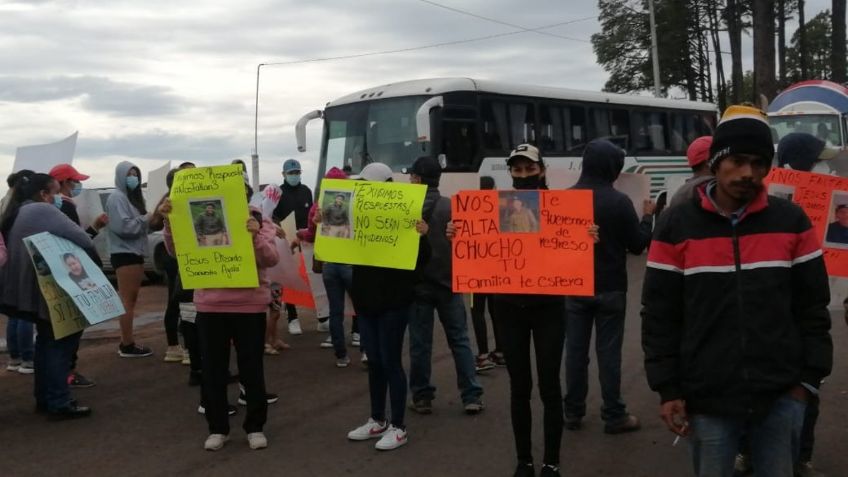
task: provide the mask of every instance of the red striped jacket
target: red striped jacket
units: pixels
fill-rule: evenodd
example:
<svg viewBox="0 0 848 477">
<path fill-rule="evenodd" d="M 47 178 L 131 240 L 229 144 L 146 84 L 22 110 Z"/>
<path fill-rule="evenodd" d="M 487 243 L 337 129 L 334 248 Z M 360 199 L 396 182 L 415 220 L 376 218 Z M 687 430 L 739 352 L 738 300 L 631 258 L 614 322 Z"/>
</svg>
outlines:
<svg viewBox="0 0 848 477">
<path fill-rule="evenodd" d="M 666 211 L 658 221 L 650 248 L 642 298 L 643 333 L 642 338 L 647 376 L 651 388 L 660 394 L 663 402 L 674 399 L 686 399 L 688 412 L 740 416 L 765 414 L 774 399 L 802 382 L 817 387 L 821 379 L 830 373 L 832 362 L 832 342 L 829 334 L 830 319 L 827 307 L 830 297 L 827 276 L 819 242 L 808 218 L 798 206 L 786 200 L 768 196 L 764 189 L 747 207 L 735 223 L 718 212 L 705 192 L 706 185 L 699 189 L 698 197 Z"/>
</svg>

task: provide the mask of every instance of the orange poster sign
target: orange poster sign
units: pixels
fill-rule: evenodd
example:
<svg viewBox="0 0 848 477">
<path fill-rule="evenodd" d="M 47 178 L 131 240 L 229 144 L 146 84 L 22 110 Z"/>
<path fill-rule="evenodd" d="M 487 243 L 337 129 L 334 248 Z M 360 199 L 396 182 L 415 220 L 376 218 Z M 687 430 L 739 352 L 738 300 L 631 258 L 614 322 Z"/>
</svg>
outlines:
<svg viewBox="0 0 848 477">
<path fill-rule="evenodd" d="M 789 199 L 798 204 L 807 214 L 816 230 L 818 236 L 822 242 L 824 256 L 829 276 L 848 277 L 848 178 L 784 169 L 774 168 L 765 180 L 769 194 Z"/>
<path fill-rule="evenodd" d="M 452 216 L 456 231 L 452 243 L 453 291 L 460 293 L 494 293 L 592 296 L 594 292 L 593 242 L 587 231 L 593 220 L 592 191 L 574 190 L 520 190 L 492 191 L 462 191 L 452 197 Z"/>
</svg>

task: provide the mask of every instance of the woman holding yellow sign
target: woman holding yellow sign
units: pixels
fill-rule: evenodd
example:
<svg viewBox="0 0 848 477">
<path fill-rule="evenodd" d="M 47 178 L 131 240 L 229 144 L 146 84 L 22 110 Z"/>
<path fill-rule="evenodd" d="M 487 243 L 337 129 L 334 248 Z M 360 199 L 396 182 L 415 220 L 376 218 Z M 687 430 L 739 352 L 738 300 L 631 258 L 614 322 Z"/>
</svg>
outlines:
<svg viewBox="0 0 848 477">
<path fill-rule="evenodd" d="M 221 449 L 228 439 L 230 429 L 228 418 L 227 386 L 229 378 L 229 351 L 232 342 L 236 350 L 240 381 L 243 386 L 247 407 L 244 428 L 251 449 L 264 449 L 268 444 L 263 428 L 267 418 L 267 407 L 263 361 L 266 322 L 265 318 L 267 306 L 271 299 L 267 269 L 276 265 L 279 259 L 274 240 L 276 228 L 271 220 L 263 218 L 258 210 L 252 209 L 246 225 L 252 239 L 258 273 L 259 286 L 254 288 L 195 289 L 194 302 L 197 310 L 196 323 L 200 344 L 202 367 L 202 395 L 210 434 L 203 445 L 206 450 L 213 451 Z M 164 200 L 158 210 L 165 218 L 164 234 L 166 246 L 172 255 L 176 252 L 171 231 L 170 216 L 172 209 L 170 200 Z"/>
</svg>

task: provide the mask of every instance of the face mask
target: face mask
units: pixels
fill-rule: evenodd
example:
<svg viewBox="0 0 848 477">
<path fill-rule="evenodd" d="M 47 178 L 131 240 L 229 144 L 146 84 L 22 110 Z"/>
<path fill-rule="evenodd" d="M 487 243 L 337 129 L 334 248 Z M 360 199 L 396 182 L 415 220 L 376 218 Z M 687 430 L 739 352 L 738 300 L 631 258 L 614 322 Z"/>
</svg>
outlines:
<svg viewBox="0 0 848 477">
<path fill-rule="evenodd" d="M 53 197 L 53 205 L 60 209 L 62 208 L 63 202 L 61 195 L 57 194 L 56 193 Z"/>
<path fill-rule="evenodd" d="M 136 176 L 128 176 L 126 179 L 126 184 L 128 189 L 131 190 L 135 190 L 139 185 L 139 178 Z"/>
<path fill-rule="evenodd" d="M 301 181 L 301 179 L 299 175 L 286 175 L 285 178 L 287 184 L 294 187 L 295 186 L 299 185 Z"/>
<path fill-rule="evenodd" d="M 71 191 L 70 194 L 71 197 L 76 197 L 80 195 L 82 191 L 82 185 L 78 183 L 77 183 Z"/>
<path fill-rule="evenodd" d="M 532 190 L 539 189 L 542 184 L 541 177 L 540 173 L 533 175 L 522 178 L 516 177 L 512 177 L 513 183 L 513 188 L 517 190 Z"/>
</svg>

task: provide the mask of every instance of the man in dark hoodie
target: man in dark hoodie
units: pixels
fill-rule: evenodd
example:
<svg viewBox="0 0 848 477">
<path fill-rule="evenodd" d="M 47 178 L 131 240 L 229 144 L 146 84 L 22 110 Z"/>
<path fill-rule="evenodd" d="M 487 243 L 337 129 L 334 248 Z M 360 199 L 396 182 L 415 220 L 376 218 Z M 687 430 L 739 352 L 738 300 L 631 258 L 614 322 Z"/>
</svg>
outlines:
<svg viewBox="0 0 848 477">
<path fill-rule="evenodd" d="M 408 171 L 412 183 L 425 184 L 427 188 L 422 216 L 429 225 L 428 239 L 431 249 L 431 257 L 424 270 L 424 279 L 415 286 L 415 301 L 409 323 L 410 387 L 412 394 L 411 409 L 421 414 L 430 414 L 436 389 L 430 381 L 431 369 L 434 311 L 437 311 L 454 359 L 458 385 L 465 412 L 469 414 L 477 414 L 483 410 L 482 396 L 483 390 L 476 379 L 475 362 L 468 335 L 465 306 L 461 295 L 452 292 L 451 246 L 446 236 L 446 228 L 451 219 L 451 206 L 449 198 L 441 196 L 438 187 L 442 169 L 437 159 L 427 156 L 422 156 L 416 160 Z"/>
<path fill-rule="evenodd" d="M 594 248 L 595 293 L 594 297 L 568 297 L 566 301 L 566 394 L 564 399 L 565 427 L 570 430 L 580 430 L 586 411 L 586 399 L 588 388 L 588 357 L 593 324 L 596 332 L 596 349 L 603 402 L 601 414 L 605 424 L 604 433 L 613 434 L 638 430 L 641 425 L 636 417 L 628 413 L 620 393 L 621 371 L 621 353 L 623 341 L 627 285 L 626 252 L 640 254 L 650 242 L 654 203 L 647 199 L 643 205 L 643 215 L 641 223 L 629 198 L 613 188 L 613 182 L 618 178 L 624 163 L 624 151 L 609 141 L 596 140 L 589 143 L 584 151 L 581 176 L 573 188 L 593 190 L 594 219 L 599 228 L 600 240 Z"/>
<path fill-rule="evenodd" d="M 277 206 L 273 212 L 272 220 L 277 224 L 286 218 L 289 214 L 294 213 L 297 230 L 306 229 L 308 225 L 308 213 L 313 203 L 313 195 L 311 189 L 301 182 L 302 168 L 298 160 L 288 158 L 283 165 L 283 175 L 285 180 L 280 186 L 282 194 Z M 302 329 L 297 314 L 297 309 L 294 304 L 285 303 L 289 324 L 289 333 L 295 335 L 302 334 Z M 328 322 L 325 326 L 326 331 L 330 330 Z"/>
</svg>

